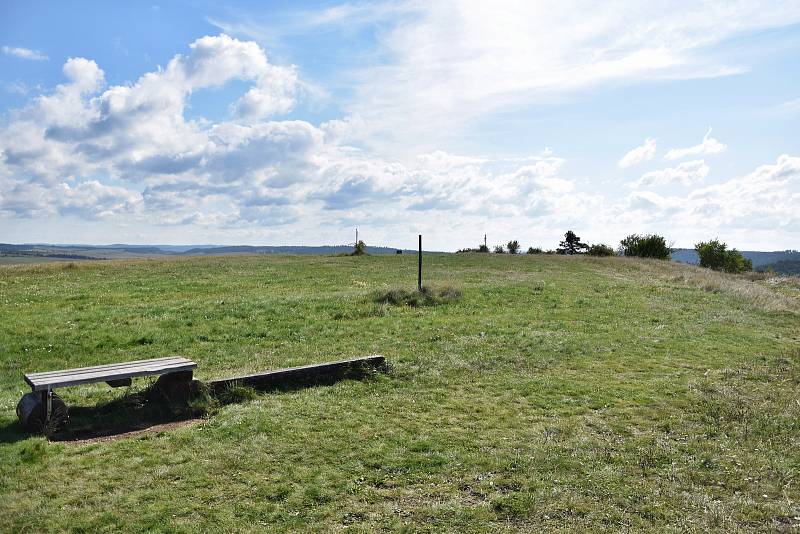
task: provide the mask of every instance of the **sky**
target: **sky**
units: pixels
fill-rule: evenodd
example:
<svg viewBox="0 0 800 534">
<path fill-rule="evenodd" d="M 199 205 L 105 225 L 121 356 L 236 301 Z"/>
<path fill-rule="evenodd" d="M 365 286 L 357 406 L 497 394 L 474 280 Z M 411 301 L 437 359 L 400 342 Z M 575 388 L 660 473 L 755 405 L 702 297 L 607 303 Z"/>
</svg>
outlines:
<svg viewBox="0 0 800 534">
<path fill-rule="evenodd" d="M 256 2 L 13 2 L 0 0 L 0 242 L 14 243 L 322 245 L 352 243 L 355 229 L 368 245 L 412 247 L 421 232 L 427 249 L 448 250 L 478 246 L 486 233 L 490 246 L 516 239 L 525 247 L 554 248 L 568 229 L 587 242 L 613 245 L 629 234 L 658 233 L 678 248 L 716 237 L 741 250 L 800 249 L 800 1 L 496 1 Z"/>
</svg>

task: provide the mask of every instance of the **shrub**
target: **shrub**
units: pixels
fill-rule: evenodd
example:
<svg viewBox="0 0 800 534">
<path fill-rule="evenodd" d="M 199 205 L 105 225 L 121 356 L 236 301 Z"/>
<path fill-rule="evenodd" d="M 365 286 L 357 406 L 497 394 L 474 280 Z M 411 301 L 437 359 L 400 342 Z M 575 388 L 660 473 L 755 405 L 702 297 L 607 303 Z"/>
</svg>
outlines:
<svg viewBox="0 0 800 534">
<path fill-rule="evenodd" d="M 610 247 L 604 244 L 594 244 L 589 247 L 588 254 L 591 256 L 601 256 L 599 257 L 607 256 L 611 256 L 615 254 L 615 251 Z"/>
<path fill-rule="evenodd" d="M 497 254 L 504 254 L 505 252 L 503 245 L 496 245 L 494 248 L 493 252 Z"/>
<path fill-rule="evenodd" d="M 489 248 L 485 244 L 481 244 L 478 248 L 468 248 L 460 249 L 455 252 L 459 253 L 486 253 L 490 252 Z"/>
<path fill-rule="evenodd" d="M 354 246 L 354 250 L 352 254 L 354 256 L 358 256 L 366 254 L 366 246 L 363 240 L 359 240 Z"/>
<path fill-rule="evenodd" d="M 517 240 L 513 240 L 509 242 L 508 241 L 507 247 L 509 255 L 510 254 L 517 254 L 520 248 L 520 244 Z"/>
<path fill-rule="evenodd" d="M 570 230 L 566 232 L 564 241 L 561 242 L 557 251 L 560 254 L 579 254 L 584 252 L 588 247 L 586 244 L 581 242 L 580 237 Z"/>
<path fill-rule="evenodd" d="M 668 260 L 671 254 L 671 248 L 667 245 L 664 237 L 654 234 L 639 235 L 637 234 L 632 234 L 620 241 L 620 251 L 626 256 L 661 259 Z"/>
<path fill-rule="evenodd" d="M 701 242 L 695 245 L 700 261 L 700 266 L 719 271 L 723 271 L 731 273 L 739 273 L 752 271 L 752 261 L 746 258 L 736 249 L 727 250 L 727 244 L 715 239 L 707 242 Z"/>
<path fill-rule="evenodd" d="M 529 247 L 527 251 L 527 254 L 542 254 L 544 253 L 542 249 L 538 247 Z"/>
</svg>

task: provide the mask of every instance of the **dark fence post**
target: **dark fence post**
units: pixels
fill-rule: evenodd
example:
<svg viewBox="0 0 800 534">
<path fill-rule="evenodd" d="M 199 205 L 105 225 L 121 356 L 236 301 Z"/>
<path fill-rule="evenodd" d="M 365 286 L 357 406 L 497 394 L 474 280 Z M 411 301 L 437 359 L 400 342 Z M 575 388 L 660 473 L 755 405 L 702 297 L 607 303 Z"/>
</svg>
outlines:
<svg viewBox="0 0 800 534">
<path fill-rule="evenodd" d="M 420 233 L 419 238 L 418 264 L 418 290 L 421 291 L 422 289 L 422 236 Z"/>
</svg>

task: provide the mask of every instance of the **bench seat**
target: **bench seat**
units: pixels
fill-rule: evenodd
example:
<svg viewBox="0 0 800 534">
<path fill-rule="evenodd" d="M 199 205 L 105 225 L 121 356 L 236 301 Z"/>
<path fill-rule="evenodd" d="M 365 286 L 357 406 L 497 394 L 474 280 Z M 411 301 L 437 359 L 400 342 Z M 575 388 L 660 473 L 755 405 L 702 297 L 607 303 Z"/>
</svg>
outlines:
<svg viewBox="0 0 800 534">
<path fill-rule="evenodd" d="M 48 391 L 58 387 L 65 387 L 97 382 L 120 381 L 136 377 L 151 375 L 160 375 L 177 372 L 193 370 L 197 367 L 196 363 L 185 358 L 176 356 L 153 359 L 64 370 L 25 374 L 24 379 L 29 384 L 33 391 Z"/>
</svg>

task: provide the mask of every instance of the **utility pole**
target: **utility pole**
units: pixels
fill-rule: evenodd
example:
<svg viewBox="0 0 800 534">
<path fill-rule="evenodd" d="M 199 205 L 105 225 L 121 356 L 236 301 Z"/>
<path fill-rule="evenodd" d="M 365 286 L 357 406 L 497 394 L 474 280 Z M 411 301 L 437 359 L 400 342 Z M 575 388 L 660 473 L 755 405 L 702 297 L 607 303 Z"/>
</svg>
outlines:
<svg viewBox="0 0 800 534">
<path fill-rule="evenodd" d="M 422 292 L 422 236 L 420 233 L 419 238 L 418 261 L 418 290 Z"/>
<path fill-rule="evenodd" d="M 356 228 L 355 231 L 355 244 L 357 247 L 358 241 L 358 228 Z"/>
<path fill-rule="evenodd" d="M 488 248 L 487 245 L 487 236 L 485 233 L 484 240 L 484 247 Z"/>
</svg>

